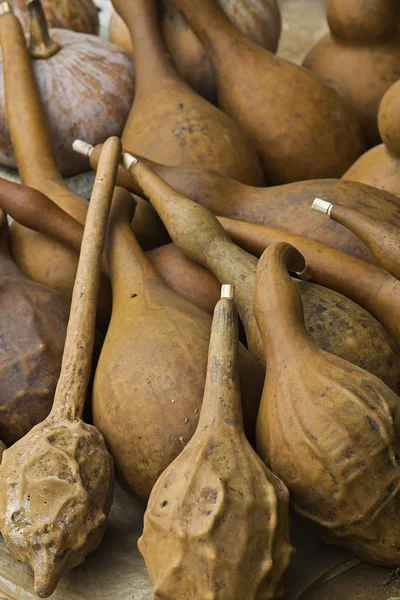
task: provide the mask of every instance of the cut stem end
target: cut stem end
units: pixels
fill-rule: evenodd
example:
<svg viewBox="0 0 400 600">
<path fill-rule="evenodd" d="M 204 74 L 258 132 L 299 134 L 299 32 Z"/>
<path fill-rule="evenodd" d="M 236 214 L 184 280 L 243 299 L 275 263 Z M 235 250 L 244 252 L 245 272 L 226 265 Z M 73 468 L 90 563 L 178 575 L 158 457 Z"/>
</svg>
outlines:
<svg viewBox="0 0 400 600">
<path fill-rule="evenodd" d="M 82 140 L 78 139 L 73 142 L 72 147 L 74 151 L 80 154 L 89 158 L 90 158 L 94 148 L 92 145 Z"/>
<path fill-rule="evenodd" d="M 234 298 L 235 293 L 235 289 L 234 285 L 230 284 L 223 284 L 221 288 L 221 299 L 225 298 L 228 299 L 233 300 Z"/>
<path fill-rule="evenodd" d="M 138 161 L 138 159 L 128 152 L 123 152 L 121 160 L 121 164 L 125 170 L 129 171 Z"/>
<path fill-rule="evenodd" d="M 325 214 L 330 217 L 333 206 L 333 204 L 320 198 L 315 198 L 312 204 L 312 210 Z"/>
</svg>

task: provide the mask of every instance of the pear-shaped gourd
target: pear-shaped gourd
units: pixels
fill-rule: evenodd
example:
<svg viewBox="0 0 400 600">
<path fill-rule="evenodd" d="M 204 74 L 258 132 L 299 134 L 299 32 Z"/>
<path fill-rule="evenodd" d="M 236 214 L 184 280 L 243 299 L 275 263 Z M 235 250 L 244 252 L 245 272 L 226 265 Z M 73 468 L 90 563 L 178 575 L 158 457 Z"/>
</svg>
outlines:
<svg viewBox="0 0 400 600">
<path fill-rule="evenodd" d="M 399 538 L 400 484 L 400 398 L 380 380 L 362 369 L 324 351 L 313 343 L 305 328 L 301 298 L 287 270 L 294 261 L 297 270 L 306 263 L 301 254 L 290 244 L 278 243 L 270 246 L 261 257 L 257 271 L 257 285 L 255 295 L 255 313 L 264 342 L 269 369 L 257 422 L 257 449 L 262 459 L 287 486 L 291 495 L 291 505 L 296 512 L 313 522 L 327 541 L 347 548 L 365 560 L 389 566 L 400 564 Z"/>
<path fill-rule="evenodd" d="M 17 268 L 10 255 L 8 229 L 4 213 L 0 210 L 0 376 L 2 382 L 0 393 L 0 438 L 10 446 L 46 417 L 50 411 L 60 370 L 69 312 L 69 301 L 64 295 L 30 280 Z"/>
<path fill-rule="evenodd" d="M 90 203 L 73 296 L 61 371 L 50 415 L 4 453 L 0 468 L 0 528 L 7 548 L 15 558 L 30 565 L 34 572 L 36 594 L 41 597 L 50 597 L 62 575 L 83 562 L 87 554 L 96 549 L 101 541 L 112 500 L 114 483 L 113 463 L 102 437 L 93 426 L 85 424 L 81 418 L 89 381 L 95 334 L 96 307 L 103 246 L 109 208 L 111 201 L 121 146 L 118 138 L 111 138 L 105 145 Z"/>
<path fill-rule="evenodd" d="M 378 115 L 378 126 L 383 143 L 362 155 L 343 175 L 343 179 L 367 184 L 400 197 L 400 128 L 399 124 L 400 114 L 400 84 L 398 80 L 385 94 L 380 105 Z"/>
<path fill-rule="evenodd" d="M 87 201 L 73 193 L 64 182 L 54 156 L 51 137 L 34 74 L 22 27 L 17 18 L 9 12 L 0 15 L 0 41 L 2 53 L 7 118 L 20 175 L 23 183 L 36 189 L 47 195 L 80 223 L 84 224 L 88 206 Z M 25 274 L 34 280 L 71 296 L 74 284 L 78 259 L 75 254 L 60 244 L 46 238 L 40 234 L 13 223 L 11 227 L 12 253 L 17 264 Z M 110 313 L 111 298 L 109 284 L 104 279 L 99 297 L 99 307 L 102 323 L 107 323 Z"/>
<path fill-rule="evenodd" d="M 261 365 L 266 366 L 262 341 L 254 316 L 252 301 L 254 290 L 257 260 L 232 242 L 211 212 L 175 191 L 148 167 L 128 153 L 123 153 L 123 164 L 152 203 L 166 226 L 173 240 L 181 251 L 193 260 L 206 267 L 215 274 L 220 282 L 229 280 L 234 282 L 239 313 L 246 333 L 248 346 Z M 307 326 L 317 343 L 326 349 L 352 362 L 366 366 L 366 359 L 373 373 L 380 362 L 370 352 L 376 329 L 382 330 L 375 321 L 370 321 L 371 329 L 365 327 L 365 319 L 362 325 L 358 319 L 359 309 L 344 297 L 333 295 L 329 290 L 304 282 L 298 282 L 299 288 L 307 308 Z M 388 366 L 392 379 L 394 362 L 397 383 L 398 379 L 397 362 L 391 349 L 386 346 L 386 351 L 392 358 Z M 351 328 L 355 334 L 348 334 Z M 383 370 L 387 368 L 384 361 Z"/>
<path fill-rule="evenodd" d="M 307 71 L 273 55 L 244 36 L 228 19 L 219 6 L 217 0 L 171 0 L 172 4 L 181 11 L 202 42 L 213 66 L 216 78 L 219 106 L 242 126 L 243 131 L 252 139 L 261 158 L 267 180 L 271 185 L 315 178 L 340 177 L 364 150 L 364 141 L 357 115 L 334 90 L 329 88 Z"/>
<path fill-rule="evenodd" d="M 106 249 L 113 292 L 113 308 L 111 320 L 97 367 L 93 390 L 93 413 L 95 425 L 104 436 L 116 463 L 118 476 L 127 490 L 141 502 L 146 503 L 152 488 L 160 475 L 182 450 L 191 438 L 197 426 L 205 377 L 211 322 L 209 315 L 177 295 L 164 283 L 151 266 L 134 237 L 130 227 L 132 204 L 129 194 L 120 188 L 110 215 Z M 246 429 L 250 438 L 254 436 L 255 421 L 263 382 L 263 374 L 251 355 L 242 346 L 240 357 Z"/>
<path fill-rule="evenodd" d="M 204 206 L 215 214 L 234 219 L 256 223 L 286 230 L 356 256 L 373 263 L 374 257 L 365 245 L 352 232 L 346 232 L 331 221 L 320 222 L 309 210 L 310 197 L 325 196 L 336 202 L 361 210 L 370 217 L 387 219 L 400 227 L 400 202 L 396 196 L 363 184 L 335 179 L 325 180 L 312 180 L 264 188 L 247 186 L 221 174 L 194 167 L 188 168 L 167 166 L 144 160 L 151 168 L 177 191 Z M 96 169 L 101 146 L 93 147 L 80 141 L 75 143 L 76 150 L 88 156 L 92 167 Z M 118 184 L 135 193 L 141 192 L 133 178 L 120 167 L 118 174 Z"/>
<path fill-rule="evenodd" d="M 281 592 L 281 578 L 288 564 L 292 551 L 289 539 L 288 493 L 282 482 L 265 467 L 247 440 L 243 428 L 240 397 L 238 347 L 238 322 L 232 295 L 232 285 L 223 285 L 221 299 L 216 306 L 213 319 L 204 396 L 198 426 L 189 444 L 161 476 L 152 490 L 144 520 L 144 532 L 138 543 L 148 568 L 155 598 L 173 598 L 177 600 L 195 600 L 202 598 L 265 600 L 277 597 Z"/>
<path fill-rule="evenodd" d="M 327 0 L 327 17 L 331 32 L 324 36 L 310 51 L 302 64 L 314 73 L 327 85 L 335 89 L 350 104 L 355 108 L 360 119 L 368 145 L 372 146 L 380 142 L 377 120 L 379 105 L 385 92 L 399 77 L 398 65 L 400 60 L 400 3 L 395 0 Z"/>
<path fill-rule="evenodd" d="M 333 204 L 324 200 L 317 198 L 312 205 L 313 210 L 326 214 L 333 220 L 343 225 L 361 238 L 374 254 L 382 267 L 386 269 L 389 273 L 400 280 L 400 229 L 392 224 L 385 221 L 373 219 L 358 211 L 339 204 Z"/>
<path fill-rule="evenodd" d="M 198 165 L 224 173 L 246 183 L 260 185 L 264 182 L 259 159 L 252 145 L 240 128 L 231 118 L 199 96 L 180 78 L 165 47 L 159 25 L 159 3 L 155 0 L 113 0 L 113 5 L 128 25 L 135 46 L 136 86 L 134 102 L 123 132 L 122 139 L 124 146 L 148 158 L 170 165 Z"/>
<path fill-rule="evenodd" d="M 200 94 L 212 102 L 216 101 L 217 94 L 213 70 L 201 43 L 188 24 L 181 13 L 172 6 L 168 0 L 163 0 L 162 5 L 162 14 L 161 25 L 166 44 L 179 74 L 187 82 Z M 281 31 L 281 16 L 277 0 L 219 0 L 221 6 L 228 17 L 240 31 L 254 41 L 272 52 L 276 51 Z M 126 25 L 119 15 L 114 12 L 111 17 L 109 29 L 109 39 L 120 46 L 129 53 L 134 54 L 134 49 L 129 31 Z"/>
</svg>

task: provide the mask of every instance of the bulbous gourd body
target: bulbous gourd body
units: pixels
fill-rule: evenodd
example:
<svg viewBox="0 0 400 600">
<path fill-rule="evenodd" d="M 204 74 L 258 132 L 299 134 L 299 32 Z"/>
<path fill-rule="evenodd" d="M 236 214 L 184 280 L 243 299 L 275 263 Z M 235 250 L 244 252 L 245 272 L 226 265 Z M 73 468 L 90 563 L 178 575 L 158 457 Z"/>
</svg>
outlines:
<svg viewBox="0 0 400 600">
<path fill-rule="evenodd" d="M 217 96 L 215 80 L 212 67 L 201 43 L 182 15 L 168 1 L 164 0 L 161 23 L 162 32 L 167 46 L 179 74 L 196 92 L 215 103 Z M 276 0 L 220 0 L 220 4 L 227 16 L 240 31 L 261 46 L 273 52 L 277 50 L 281 29 L 281 18 L 279 8 Z M 134 49 L 129 31 L 124 22 L 118 14 L 114 12 L 110 20 L 109 39 L 120 46 L 129 53 L 134 54 Z"/>
<path fill-rule="evenodd" d="M 399 487 L 400 477 L 399 398 L 379 379 L 354 365 L 323 351 L 312 343 L 305 330 L 301 300 L 287 273 L 286 267 L 294 248 L 286 244 L 273 244 L 260 259 L 255 305 L 257 320 L 264 338 L 269 368 L 257 423 L 257 445 L 260 455 L 269 467 L 282 479 L 289 489 L 294 510 L 317 525 L 326 541 L 346 547 L 367 561 L 389 566 L 398 564 L 400 557 L 398 522 L 400 506 Z"/>
<path fill-rule="evenodd" d="M 238 376 L 238 324 L 231 300 L 226 297 L 217 304 L 214 315 L 210 346 L 206 385 L 199 424 L 193 438 L 182 452 L 160 477 L 152 491 L 145 516 L 143 534 L 139 541 L 139 548 L 145 559 L 156 598 L 196 599 L 203 598 L 269 600 L 281 593 L 281 577 L 288 563 L 292 550 L 289 541 L 288 512 L 288 493 L 283 483 L 265 467 L 246 439 L 242 425 Z"/>
<path fill-rule="evenodd" d="M 79 32 L 97 35 L 99 31 L 99 22 L 98 9 L 92 0 L 42 0 L 43 7 L 49 26 L 53 28 L 64 28 L 73 30 Z M 29 14 L 27 9 L 25 0 L 12 0 L 11 4 L 13 12 L 19 19 L 23 25 L 25 31 L 29 32 Z"/>
<path fill-rule="evenodd" d="M 328 88 L 314 76 L 307 71 L 275 56 L 243 36 L 228 20 L 218 6 L 216 0 L 171 0 L 176 8 L 180 9 L 203 43 L 213 65 L 216 76 L 219 104 L 224 111 L 237 120 L 243 130 L 252 140 L 261 158 L 267 180 L 271 185 L 315 178 L 340 177 L 363 151 L 365 146 L 359 122 L 355 113 L 340 97 L 335 91 Z"/>
<path fill-rule="evenodd" d="M 326 35 L 306 56 L 303 65 L 320 77 L 328 86 L 332 87 L 350 104 L 355 108 L 360 119 L 368 145 L 373 146 L 380 142 L 377 120 L 379 105 L 386 91 L 398 78 L 398 65 L 400 58 L 400 7 L 397 0 L 329 0 L 327 7 L 328 22 L 331 26 L 331 33 Z"/>
</svg>

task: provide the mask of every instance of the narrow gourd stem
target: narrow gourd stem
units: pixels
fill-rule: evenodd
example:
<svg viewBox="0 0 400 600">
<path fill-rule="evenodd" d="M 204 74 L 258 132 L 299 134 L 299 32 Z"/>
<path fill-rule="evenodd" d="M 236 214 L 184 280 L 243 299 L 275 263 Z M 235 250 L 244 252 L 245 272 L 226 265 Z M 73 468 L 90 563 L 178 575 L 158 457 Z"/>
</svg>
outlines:
<svg viewBox="0 0 400 600">
<path fill-rule="evenodd" d="M 97 300 L 99 287 L 102 255 L 108 216 L 122 147 L 119 138 L 110 138 L 104 145 L 92 194 L 85 226 L 80 256 L 72 298 L 70 315 L 60 375 L 50 417 L 57 419 L 77 420 L 81 418 L 89 380 L 94 343 Z"/>
<path fill-rule="evenodd" d="M 198 430 L 214 426 L 220 427 L 225 426 L 243 431 L 242 410 L 239 377 L 239 361 L 238 357 L 239 339 L 238 319 L 234 301 L 234 287 L 229 284 L 222 285 L 221 298 L 215 307 L 212 325 L 204 396 L 198 426 Z"/>
<path fill-rule="evenodd" d="M 40 59 L 47 59 L 59 52 L 62 47 L 50 37 L 47 20 L 42 6 L 40 0 L 31 0 L 27 3 L 30 19 L 30 53 L 33 58 Z"/>
</svg>

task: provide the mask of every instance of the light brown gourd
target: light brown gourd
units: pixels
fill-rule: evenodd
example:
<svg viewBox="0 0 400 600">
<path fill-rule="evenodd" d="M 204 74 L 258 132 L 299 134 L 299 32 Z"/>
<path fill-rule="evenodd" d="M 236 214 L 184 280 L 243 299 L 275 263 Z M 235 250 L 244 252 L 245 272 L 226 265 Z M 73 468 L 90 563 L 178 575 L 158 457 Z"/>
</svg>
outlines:
<svg viewBox="0 0 400 600">
<path fill-rule="evenodd" d="M 179 75 L 198 93 L 214 103 L 217 97 L 214 74 L 206 53 L 201 43 L 189 26 L 181 13 L 172 6 L 168 0 L 164 0 L 161 4 L 162 8 L 161 23 L 162 33 Z M 281 32 L 281 17 L 277 0 L 219 0 L 219 4 L 232 23 L 245 35 L 263 47 L 272 52 L 276 52 Z M 129 53 L 134 54 L 134 49 L 129 31 L 122 18 L 114 11 L 111 16 L 109 31 L 109 39 L 120 46 Z"/>
<path fill-rule="evenodd" d="M 340 177 L 363 151 L 364 142 L 357 116 L 335 91 L 327 87 L 306 70 L 275 56 L 248 39 L 231 23 L 220 8 L 216 0 L 171 0 L 172 4 L 181 11 L 202 42 L 213 66 L 216 78 L 219 106 L 242 126 L 243 131 L 251 138 L 260 156 L 267 181 L 273 185 L 308 179 L 330 177 Z"/>
<path fill-rule="evenodd" d="M 368 217 L 359 211 L 348 208 L 339 204 L 333 204 L 324 200 L 317 198 L 312 205 L 313 210 L 327 215 L 333 220 L 343 225 L 361 238 L 374 254 L 381 266 L 397 279 L 400 279 L 400 229 L 388 222 Z"/>
<path fill-rule="evenodd" d="M 383 143 L 362 155 L 343 175 L 343 179 L 367 184 L 400 197 L 400 129 L 398 124 L 400 116 L 400 84 L 398 80 L 385 94 L 380 105 L 378 115 L 378 126 Z"/>
<path fill-rule="evenodd" d="M 177 193 L 148 167 L 128 153 L 123 153 L 122 163 L 152 203 L 166 226 L 174 242 L 188 257 L 211 270 L 219 281 L 232 281 L 236 288 L 236 302 L 246 334 L 248 346 L 261 366 L 265 366 L 265 358 L 260 334 L 254 316 L 252 301 L 254 290 L 257 260 L 234 244 L 229 238 L 214 216 L 206 209 Z M 331 291 L 309 283 L 297 282 L 307 308 L 307 326 L 310 333 L 318 344 L 329 351 L 367 368 L 385 378 L 387 373 L 392 385 L 398 386 L 398 357 L 389 346 L 383 335 L 382 328 L 362 312 L 361 321 L 359 308 L 343 296 L 332 295 Z M 385 354 L 389 359 L 389 363 L 371 353 L 378 331 Z"/>
<path fill-rule="evenodd" d="M 32 0 L 27 3 L 31 21 L 31 41 L 30 48 L 35 76 L 46 116 L 48 118 L 56 163 L 64 175 L 70 175 L 84 171 L 84 160 L 72 152 L 71 145 L 75 137 L 83 137 L 94 143 L 102 142 L 111 135 L 120 135 L 131 105 L 134 89 L 134 66 L 131 58 L 118 47 L 97 37 L 63 29 L 51 30 L 49 39 L 45 20 L 39 0 Z M 11 118 L 9 96 L 16 100 L 16 94 L 8 88 L 18 85 L 18 81 L 10 84 L 13 79 L 22 76 L 20 56 L 25 39 L 21 25 L 13 24 L 8 16 L 3 15 L 1 31 L 2 61 L 0 58 L 0 73 L 5 82 L 0 82 L 0 163 L 13 167 L 20 166 L 15 147 L 15 138 L 27 123 L 29 116 L 21 111 L 22 105 L 30 106 L 30 95 L 24 95 L 17 100 L 19 125 L 8 122 Z M 8 2 L 1 2 L 1 12 L 11 9 Z M 20 95 L 28 84 L 20 83 Z"/>
<path fill-rule="evenodd" d="M 240 128 L 231 118 L 199 96 L 180 78 L 165 48 L 159 25 L 159 3 L 155 0 L 113 0 L 114 7 L 127 23 L 135 46 L 136 87 L 134 101 L 122 134 L 122 141 L 125 146 L 151 159 L 172 165 L 201 165 L 229 175 L 245 183 L 262 185 L 264 181 L 258 157 L 252 145 Z"/>
<path fill-rule="evenodd" d="M 240 397 L 238 347 L 238 321 L 232 296 L 233 286 L 223 285 L 221 299 L 216 306 L 213 319 L 204 396 L 198 425 L 195 434 L 182 452 L 160 477 L 152 491 L 145 515 L 143 534 L 138 543 L 148 568 L 155 599 L 195 600 L 202 598 L 265 600 L 275 598 L 282 593 L 281 578 L 288 564 L 293 550 L 289 541 L 288 493 L 283 483 L 265 467 L 247 440 L 243 428 Z"/>
<path fill-rule="evenodd" d="M 223 175 L 193 167 L 189 168 L 170 167 L 141 159 L 177 191 L 209 209 L 215 214 L 238 220 L 247 221 L 286 230 L 316 241 L 371 262 L 376 262 L 368 248 L 353 234 L 328 221 L 322 222 L 309 213 L 310 196 L 326 196 L 337 202 L 362 211 L 374 218 L 383 218 L 400 226 L 400 203 L 397 197 L 363 184 L 334 179 L 330 180 L 314 180 L 264 188 L 246 186 Z M 89 157 L 91 167 L 95 170 L 102 145 L 94 147 L 77 140 L 74 146 L 76 150 Z M 120 167 L 118 174 L 118 184 L 135 193 L 141 193 L 133 178 Z"/>
<path fill-rule="evenodd" d="M 105 143 L 89 208 L 73 296 L 60 377 L 50 415 L 23 438 L 4 453 L 0 468 L 0 528 L 7 548 L 15 558 L 30 565 L 34 572 L 36 593 L 40 597 L 50 597 L 62 575 L 83 562 L 87 554 L 96 549 L 101 542 L 112 501 L 114 482 L 113 464 L 102 437 L 94 427 L 86 424 L 81 419 L 89 378 L 95 334 L 96 308 L 102 252 L 109 208 L 111 201 L 121 146 L 118 138 L 111 138 Z"/>
<path fill-rule="evenodd" d="M 327 0 L 327 18 L 331 31 L 320 40 L 310 51 L 304 60 L 303 65 L 317 75 L 327 85 L 333 88 L 350 104 L 355 108 L 362 124 L 364 134 L 369 146 L 373 146 L 381 142 L 377 122 L 378 109 L 383 96 L 390 86 L 396 82 L 399 77 L 398 65 L 400 60 L 400 5 L 397 0 Z"/>
<path fill-rule="evenodd" d="M 104 436 L 115 461 L 119 478 L 128 492 L 143 503 L 147 502 L 151 490 L 159 476 L 182 450 L 191 438 L 197 426 L 204 385 L 211 321 L 208 315 L 170 290 L 153 269 L 138 245 L 129 226 L 132 215 L 132 203 L 128 193 L 118 187 L 110 215 L 106 246 L 107 260 L 113 291 L 113 313 L 97 367 L 93 389 L 93 415 L 95 425 Z M 240 353 L 244 415 L 247 433 L 252 440 L 264 375 L 249 352 L 242 347 Z"/>
<path fill-rule="evenodd" d="M 257 449 L 262 459 L 289 488 L 293 510 L 313 522 L 327 541 L 347 548 L 365 560 L 384 565 L 397 566 L 400 559 L 398 514 L 400 509 L 400 441 L 398 433 L 400 425 L 400 398 L 375 376 L 319 348 L 310 338 L 305 328 L 301 298 L 287 271 L 293 261 L 297 270 L 306 264 L 303 257 L 294 247 L 284 243 L 270 245 L 261 258 L 257 270 L 257 283 L 254 301 L 255 313 L 264 342 L 269 367 L 257 422 Z"/>
<path fill-rule="evenodd" d="M 92 0 L 41 0 L 49 27 L 70 29 L 74 31 L 96 35 L 99 33 L 99 22 L 98 9 Z M 28 32 L 30 27 L 29 22 L 29 12 L 26 5 L 26 0 L 11 0 L 11 5 L 14 13 L 21 22 L 26 32 Z"/>
</svg>

